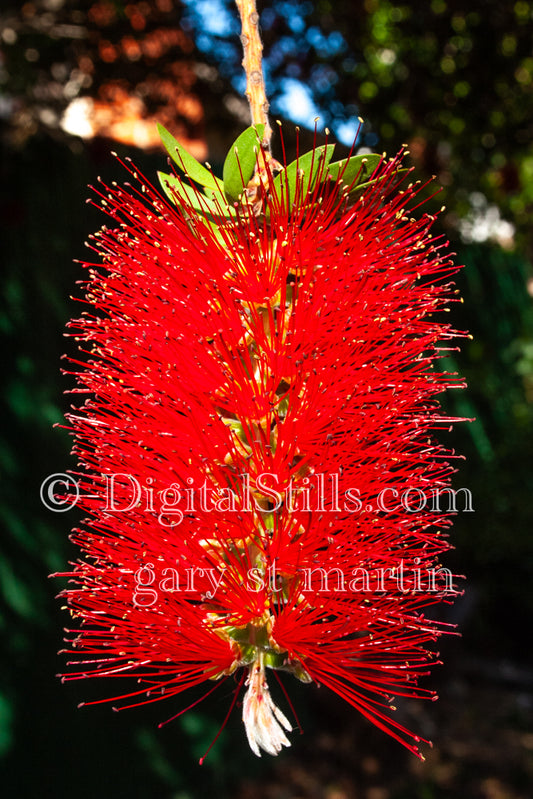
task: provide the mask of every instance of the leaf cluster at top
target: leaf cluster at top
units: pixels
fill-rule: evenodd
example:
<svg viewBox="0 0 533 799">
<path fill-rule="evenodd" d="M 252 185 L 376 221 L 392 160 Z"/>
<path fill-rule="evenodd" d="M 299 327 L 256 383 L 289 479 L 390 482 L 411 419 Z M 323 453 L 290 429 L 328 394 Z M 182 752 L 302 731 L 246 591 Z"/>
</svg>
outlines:
<svg viewBox="0 0 533 799">
<path fill-rule="evenodd" d="M 216 177 L 211 170 L 201 164 L 160 124 L 158 127 L 162 142 L 183 177 L 179 178 L 172 174 L 158 173 L 160 182 L 167 197 L 182 209 L 192 209 L 200 215 L 214 222 L 221 222 L 235 215 L 256 170 L 265 125 L 259 124 L 243 131 L 231 146 L 224 162 L 222 180 Z M 314 192 L 318 184 L 332 184 L 343 188 L 347 194 L 360 190 L 370 184 L 372 175 L 383 159 L 378 155 L 355 155 L 332 163 L 335 144 L 325 144 L 298 156 L 296 160 L 281 168 L 272 179 L 270 194 L 280 199 L 289 211 L 295 204 L 301 204 Z"/>
</svg>

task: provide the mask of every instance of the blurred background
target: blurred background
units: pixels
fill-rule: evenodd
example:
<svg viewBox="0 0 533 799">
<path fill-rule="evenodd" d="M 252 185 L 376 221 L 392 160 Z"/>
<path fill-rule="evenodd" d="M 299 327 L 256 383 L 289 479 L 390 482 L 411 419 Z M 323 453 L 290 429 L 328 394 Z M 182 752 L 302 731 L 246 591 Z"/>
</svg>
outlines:
<svg viewBox="0 0 533 799">
<path fill-rule="evenodd" d="M 106 705 L 77 710 L 77 703 L 107 694 L 105 684 L 61 683 L 53 676 L 65 666 L 58 652 L 67 618 L 54 598 L 61 583 L 46 576 L 77 556 L 67 541 L 76 513 L 53 514 L 41 505 L 38 488 L 46 475 L 71 467 L 69 435 L 54 426 L 68 407 L 67 379 L 60 375 L 60 358 L 70 345 L 63 335 L 66 320 L 77 311 L 70 298 L 80 277 L 85 238 L 104 221 L 85 201 L 97 177 L 121 181 L 125 175 L 109 151 L 130 156 L 150 176 L 167 164 L 154 127 L 157 119 L 197 157 L 219 169 L 228 146 L 249 122 L 236 10 L 227 0 L 97 0 L 4 1 L 0 15 L 1 252 L 3 297 L 0 313 L 3 358 L 2 379 L 0 614 L 2 653 L 0 668 L 0 783 L 5 797 L 153 797 L 185 799 L 207 796 L 237 799 L 432 799 L 443 797 L 526 799 L 533 794 L 533 666 L 530 653 L 533 624 L 533 296 L 531 219 L 533 210 L 533 4 L 524 0 L 428 0 L 422 3 L 381 0 L 286 0 L 259 3 L 272 115 L 283 120 L 290 149 L 295 122 L 310 140 L 314 117 L 343 145 L 351 146 L 361 116 L 365 121 L 356 149 L 394 152 L 406 142 L 421 180 L 435 174 L 444 191 L 432 202 L 448 209 L 438 223 L 465 268 L 457 280 L 465 304 L 454 311 L 454 323 L 474 334 L 455 358 L 444 364 L 465 374 L 470 388 L 447 399 L 451 413 L 476 419 L 457 428 L 448 442 L 464 455 L 455 485 L 471 490 L 475 513 L 458 513 L 454 530 L 455 550 L 445 564 L 469 577 L 464 596 L 447 615 L 463 633 L 442 642 L 443 665 L 432 675 L 442 697 L 437 704 L 402 702 L 399 718 L 436 742 L 422 764 L 329 693 L 305 685 L 291 694 L 306 733 L 278 758 L 257 760 L 248 750 L 237 710 L 203 767 L 197 765 L 227 712 L 229 690 L 158 731 L 157 724 L 188 704 L 186 699 L 116 714 Z"/>
</svg>

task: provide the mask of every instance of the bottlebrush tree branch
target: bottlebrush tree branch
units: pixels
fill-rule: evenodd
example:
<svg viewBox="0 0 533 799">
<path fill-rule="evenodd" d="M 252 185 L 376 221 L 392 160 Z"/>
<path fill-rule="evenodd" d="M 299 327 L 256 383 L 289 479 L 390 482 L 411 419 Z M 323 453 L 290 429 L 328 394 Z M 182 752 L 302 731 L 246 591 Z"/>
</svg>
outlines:
<svg viewBox="0 0 533 799">
<path fill-rule="evenodd" d="M 264 75 L 262 65 L 262 52 L 263 48 L 259 30 L 259 15 L 257 11 L 255 0 L 235 0 L 241 18 L 242 30 L 241 40 L 243 46 L 244 56 L 242 64 L 246 74 L 247 83 L 246 94 L 251 108 L 252 125 L 265 124 L 263 139 L 263 145 L 269 149 L 272 130 L 269 123 L 268 116 L 269 105 L 266 94 Z"/>
</svg>

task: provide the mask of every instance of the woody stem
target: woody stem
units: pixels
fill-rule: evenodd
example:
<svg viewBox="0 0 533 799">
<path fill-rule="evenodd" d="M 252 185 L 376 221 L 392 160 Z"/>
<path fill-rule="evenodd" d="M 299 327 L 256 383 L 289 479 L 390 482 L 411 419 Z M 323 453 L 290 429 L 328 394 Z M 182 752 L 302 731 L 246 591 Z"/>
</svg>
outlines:
<svg viewBox="0 0 533 799">
<path fill-rule="evenodd" d="M 259 16 L 257 12 L 255 0 L 235 0 L 241 18 L 242 32 L 241 39 L 244 53 L 243 66 L 246 74 L 247 82 L 246 95 L 250 105 L 252 121 L 252 125 L 265 124 L 263 139 L 263 143 L 269 150 L 270 146 L 271 130 L 268 118 L 269 103 L 266 96 L 264 75 L 262 65 L 262 52 L 263 48 L 259 32 Z"/>
</svg>

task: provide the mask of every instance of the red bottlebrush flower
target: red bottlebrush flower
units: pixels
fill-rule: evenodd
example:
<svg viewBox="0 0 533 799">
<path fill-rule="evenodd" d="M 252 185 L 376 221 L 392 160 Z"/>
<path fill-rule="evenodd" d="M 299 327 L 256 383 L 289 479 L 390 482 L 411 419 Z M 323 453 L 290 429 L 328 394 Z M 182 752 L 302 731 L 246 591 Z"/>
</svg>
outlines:
<svg viewBox="0 0 533 799">
<path fill-rule="evenodd" d="M 85 352 L 77 372 L 78 392 L 89 394 L 84 405 L 69 417 L 79 461 L 80 503 L 90 518 L 72 537 L 84 555 L 68 574 L 67 603 L 80 624 L 68 647 L 82 667 L 65 678 L 135 676 L 141 686 L 117 696 L 131 706 L 170 697 L 200 683 L 240 675 L 234 703 L 244 683 L 243 718 L 251 749 L 275 754 L 288 744 L 289 721 L 270 698 L 266 676 L 270 668 L 329 688 L 416 753 L 418 738 L 389 716 L 391 696 L 433 696 L 416 684 L 437 656 L 429 651 L 444 627 L 426 618 L 424 609 L 454 592 L 439 570 L 450 518 L 431 500 L 450 485 L 450 454 L 434 440 L 434 430 L 453 421 L 439 412 L 438 394 L 460 384 L 456 376 L 436 371 L 433 365 L 455 334 L 439 315 L 455 297 L 449 278 L 455 270 L 442 243 L 431 237 L 432 216 L 410 217 L 419 191 L 400 168 L 400 157 L 387 162 L 373 155 L 330 164 L 333 146 L 318 148 L 284 168 L 260 154 L 254 179 L 256 131 L 247 130 L 225 164 L 224 184 L 193 161 L 163 131 L 166 144 L 185 176 L 161 176 L 166 199 L 132 169 L 139 188 L 105 188 L 100 198 L 111 221 L 92 240 L 104 264 L 88 266 L 87 311 L 70 325 Z"/>
</svg>

